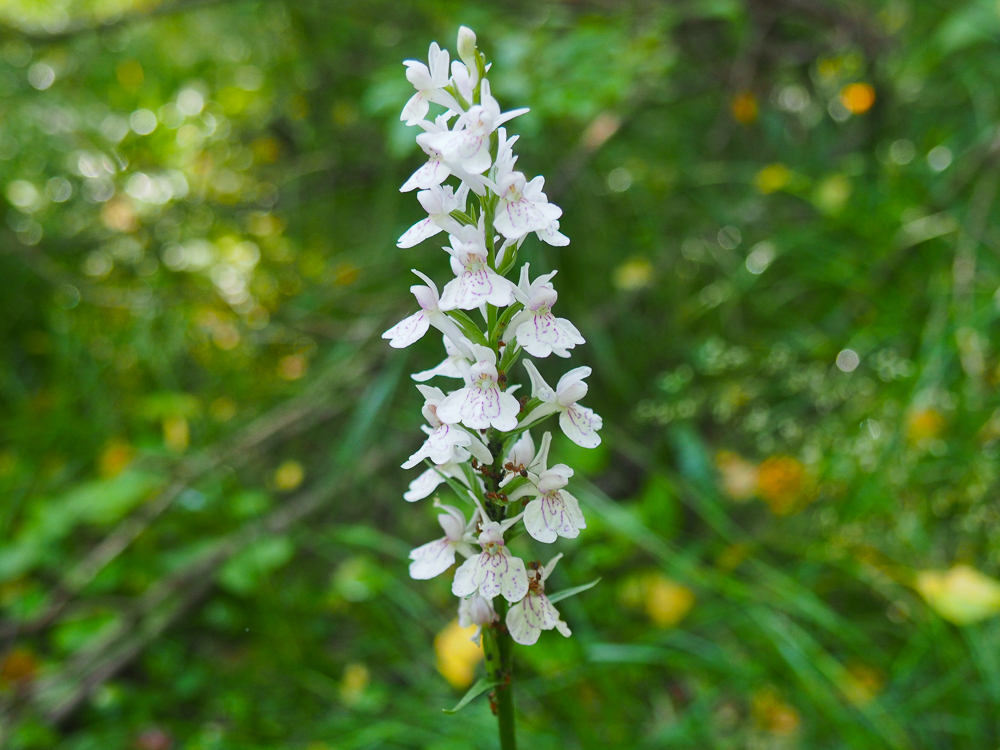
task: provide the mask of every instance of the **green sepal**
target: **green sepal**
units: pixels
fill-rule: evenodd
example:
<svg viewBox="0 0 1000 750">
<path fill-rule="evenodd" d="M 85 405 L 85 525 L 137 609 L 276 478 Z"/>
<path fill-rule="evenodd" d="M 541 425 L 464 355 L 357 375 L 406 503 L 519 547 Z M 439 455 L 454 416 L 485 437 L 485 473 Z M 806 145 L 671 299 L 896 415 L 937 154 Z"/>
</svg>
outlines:
<svg viewBox="0 0 1000 750">
<path fill-rule="evenodd" d="M 475 507 L 475 503 L 472 499 L 472 491 L 468 488 L 463 486 L 451 477 L 447 476 L 442 472 L 428 460 L 425 460 L 425 463 L 436 471 L 445 481 L 452 490 L 465 502 Z"/>
<path fill-rule="evenodd" d="M 517 489 L 530 481 L 528 478 L 522 476 L 518 476 L 506 485 L 500 488 L 502 494 L 509 496 L 512 493 Z M 508 455 L 506 452 L 504 455 Z"/>
<path fill-rule="evenodd" d="M 450 216 L 459 222 L 464 225 L 475 226 L 477 225 L 477 221 L 471 216 L 456 209 L 450 213 Z"/>
<path fill-rule="evenodd" d="M 479 484 L 476 480 L 475 472 L 469 463 L 464 462 L 460 464 L 467 481 L 472 489 L 471 491 L 482 503 L 484 499 L 480 494 L 480 489 Z"/>
<path fill-rule="evenodd" d="M 506 373 L 507 373 L 511 366 L 516 363 L 517 359 L 520 355 L 522 349 L 514 342 L 512 342 L 504 348 L 504 352 L 499 364 L 498 369 Z"/>
<path fill-rule="evenodd" d="M 484 677 L 479 679 L 466 693 L 460 701 L 451 709 L 443 709 L 444 713 L 451 715 L 458 712 L 474 699 L 486 691 L 499 685 L 499 681 Z"/>
<path fill-rule="evenodd" d="M 443 87 L 443 90 L 452 95 L 461 106 L 466 110 L 468 110 L 470 106 L 469 102 L 464 98 L 454 85 L 450 84 Z M 478 87 L 476 93 L 478 98 Z"/>
<path fill-rule="evenodd" d="M 490 341 L 490 345 L 495 347 L 497 343 L 502 336 L 503 332 L 507 325 L 514 316 L 523 309 L 523 304 L 516 301 L 507 308 L 496 324 L 495 329 L 491 330 Z"/>
<path fill-rule="evenodd" d="M 487 315 L 487 329 L 490 348 L 495 348 L 497 324 L 497 306 L 487 303 L 486 307 Z"/>
<path fill-rule="evenodd" d="M 502 267 L 498 272 L 501 276 L 506 276 L 517 263 L 518 250 L 516 245 L 510 245 L 505 253 L 504 260 Z M 507 253 L 513 247 L 513 253 L 509 261 L 506 261 Z"/>
<path fill-rule="evenodd" d="M 526 402 L 524 410 L 519 415 L 519 421 L 523 421 L 537 408 L 544 402 L 537 398 L 531 398 Z M 533 422 L 527 426 L 534 426 L 534 422 Z"/>
<path fill-rule="evenodd" d="M 583 592 L 595 586 L 601 579 L 599 576 L 597 579 L 587 584 L 557 592 L 551 595 L 547 595 L 549 602 L 554 604 L 554 603 Z"/>
<path fill-rule="evenodd" d="M 464 334 L 474 343 L 489 347 L 490 345 L 486 337 L 475 323 L 467 314 L 460 310 L 449 310 L 444 313 L 454 320 Z"/>
</svg>

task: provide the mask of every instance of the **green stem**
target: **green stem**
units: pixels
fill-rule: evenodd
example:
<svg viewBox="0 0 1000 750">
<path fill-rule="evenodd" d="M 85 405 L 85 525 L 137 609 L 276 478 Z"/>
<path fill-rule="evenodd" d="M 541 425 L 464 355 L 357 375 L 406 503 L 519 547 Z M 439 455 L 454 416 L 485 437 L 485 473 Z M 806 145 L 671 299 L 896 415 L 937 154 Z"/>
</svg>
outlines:
<svg viewBox="0 0 1000 750">
<path fill-rule="evenodd" d="M 501 596 L 495 600 L 495 608 L 500 620 L 485 631 L 484 648 L 486 652 L 488 672 L 491 678 L 500 682 L 495 690 L 495 701 L 501 750 L 516 750 L 515 717 L 512 690 L 512 640 L 504 624 L 509 605 Z"/>
</svg>

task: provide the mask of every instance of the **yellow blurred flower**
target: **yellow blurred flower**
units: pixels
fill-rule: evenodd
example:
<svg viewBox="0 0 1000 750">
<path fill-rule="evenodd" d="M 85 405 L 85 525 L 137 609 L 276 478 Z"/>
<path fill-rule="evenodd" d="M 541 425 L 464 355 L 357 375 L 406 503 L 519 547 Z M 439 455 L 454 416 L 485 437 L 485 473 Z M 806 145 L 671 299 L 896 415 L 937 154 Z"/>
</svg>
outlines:
<svg viewBox="0 0 1000 750">
<path fill-rule="evenodd" d="M 613 278 L 614 284 L 618 289 L 625 291 L 632 291 L 644 288 L 651 284 L 653 276 L 653 267 L 649 261 L 643 258 L 633 258 L 620 265 L 615 269 Z"/>
<path fill-rule="evenodd" d="M 186 450 L 189 444 L 189 427 L 186 417 L 179 415 L 174 415 L 164 418 L 162 425 L 165 446 L 171 451 L 176 453 L 180 453 Z"/>
<path fill-rule="evenodd" d="M 736 501 L 740 502 L 748 500 L 753 497 L 757 490 L 758 482 L 758 467 L 732 451 L 720 451 L 716 456 L 715 462 L 722 479 L 723 490 L 727 496 Z"/>
<path fill-rule="evenodd" d="M 466 688 L 473 683 L 476 666 L 484 657 L 482 648 L 471 640 L 476 631 L 476 626 L 460 627 L 457 619 L 452 621 L 435 636 L 434 646 L 437 662 L 437 668 L 441 675 L 456 689 Z"/>
<path fill-rule="evenodd" d="M 849 178 L 844 175 L 836 174 L 823 179 L 817 186 L 813 194 L 813 203 L 824 213 L 833 214 L 838 213 L 846 204 L 850 197 L 852 188 Z"/>
<path fill-rule="evenodd" d="M 215 420 L 219 422 L 225 422 L 230 420 L 236 415 L 237 409 L 237 404 L 231 397 L 225 396 L 220 396 L 212 401 L 209 407 L 210 416 Z"/>
<path fill-rule="evenodd" d="M 116 76 L 120 84 L 124 87 L 130 89 L 137 89 L 144 83 L 144 72 L 141 63 L 134 59 L 127 59 L 120 61 L 116 67 Z"/>
<path fill-rule="evenodd" d="M 754 181 L 755 185 L 760 192 L 766 194 L 775 192 L 787 186 L 791 180 L 792 174 L 790 170 L 784 165 L 780 163 L 775 163 L 762 168 L 755 177 Z"/>
<path fill-rule="evenodd" d="M 274 483 L 276 488 L 281 491 L 291 491 L 297 488 L 302 482 L 305 476 L 304 469 L 301 463 L 295 460 L 291 459 L 281 464 L 275 472 L 274 477 Z"/>
<path fill-rule="evenodd" d="M 346 263 L 338 265 L 334 272 L 333 281 L 336 286 L 348 286 L 354 283 L 358 278 L 360 274 L 360 268 L 352 264 Z"/>
<path fill-rule="evenodd" d="M 855 705 L 862 706 L 872 701 L 881 689 L 884 683 L 884 677 L 880 671 L 871 666 L 859 663 L 847 664 L 847 675 L 846 684 L 841 687 L 848 699 Z"/>
<path fill-rule="evenodd" d="M 694 607 L 695 597 L 692 591 L 684 586 L 662 576 L 658 576 L 649 580 L 646 595 L 646 611 L 653 623 L 661 627 L 668 627 L 678 624 L 690 611 Z"/>
<path fill-rule="evenodd" d="M 736 543 L 727 546 L 720 552 L 716 558 L 716 565 L 722 570 L 729 571 L 735 570 L 750 554 L 752 550 L 749 544 Z"/>
<path fill-rule="evenodd" d="M 738 122 L 745 125 L 753 123 L 758 118 L 758 103 L 756 98 L 751 92 L 744 92 L 733 97 L 730 106 L 733 117 Z"/>
<path fill-rule="evenodd" d="M 870 84 L 861 82 L 849 84 L 843 87 L 840 93 L 840 101 L 847 110 L 853 114 L 862 114 L 868 111 L 873 105 L 876 98 L 874 89 Z"/>
<path fill-rule="evenodd" d="M 795 733 L 799 727 L 801 720 L 797 710 L 789 704 L 784 702 L 772 688 L 764 688 L 755 692 L 752 698 L 752 713 L 755 721 L 760 728 L 777 735 L 787 736 Z"/>
<path fill-rule="evenodd" d="M 694 606 L 695 596 L 691 590 L 679 583 L 668 578 L 658 571 L 650 571 L 632 578 L 625 583 L 620 592 L 621 601 L 627 606 L 638 609 L 643 609 L 652 622 L 659 627 L 671 627 L 681 622 Z"/>
<path fill-rule="evenodd" d="M 284 357 L 279 361 L 278 370 L 279 375 L 284 379 L 290 381 L 299 379 L 305 374 L 307 367 L 307 361 L 305 357 L 301 355 L 289 355 Z"/>
<path fill-rule="evenodd" d="M 279 158 L 281 149 L 280 144 L 274 137 L 267 136 L 257 138 L 251 145 L 251 150 L 254 156 L 255 161 L 259 163 L 273 163 Z"/>
<path fill-rule="evenodd" d="M 929 407 L 912 412 L 909 416 L 907 422 L 907 436 L 911 443 L 918 444 L 939 437 L 943 432 L 945 425 L 945 417 L 935 409 Z"/>
<path fill-rule="evenodd" d="M 7 654 L 0 665 L 0 684 L 7 685 L 23 684 L 33 680 L 38 670 L 39 664 L 38 660 L 30 650 L 19 646 Z"/>
<path fill-rule="evenodd" d="M 104 204 L 100 212 L 101 220 L 108 229 L 119 232 L 133 232 L 139 227 L 135 211 L 129 199 L 125 197 L 116 197 Z"/>
<path fill-rule="evenodd" d="M 135 454 L 135 449 L 126 441 L 118 438 L 114 438 L 106 444 L 99 458 L 99 473 L 101 477 L 108 478 L 116 476 L 130 464 Z"/>
<path fill-rule="evenodd" d="M 349 706 L 357 705 L 361 700 L 365 690 L 370 682 L 370 672 L 363 663 L 348 663 L 345 668 L 340 687 L 340 696 L 342 701 Z"/>
<path fill-rule="evenodd" d="M 957 625 L 971 624 L 990 617 L 1000 612 L 1000 582 L 964 564 L 959 564 L 944 572 L 936 571 L 920 571 L 917 575 L 915 587 L 931 608 L 943 618 Z"/>
<path fill-rule="evenodd" d="M 804 466 L 795 458 L 788 456 L 772 456 L 760 464 L 758 471 L 758 494 L 764 500 L 775 515 L 788 515 L 800 509 L 803 502 L 808 499 L 808 477 Z"/>
</svg>

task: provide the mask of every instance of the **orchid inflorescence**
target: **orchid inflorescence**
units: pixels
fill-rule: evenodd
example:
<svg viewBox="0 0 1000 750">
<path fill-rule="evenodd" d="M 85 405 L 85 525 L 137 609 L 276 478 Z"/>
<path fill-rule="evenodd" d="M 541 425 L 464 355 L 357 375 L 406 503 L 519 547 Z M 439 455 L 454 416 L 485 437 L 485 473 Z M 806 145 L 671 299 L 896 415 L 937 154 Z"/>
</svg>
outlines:
<svg viewBox="0 0 1000 750">
<path fill-rule="evenodd" d="M 460 555 L 465 561 L 456 569 L 451 591 L 460 598 L 459 624 L 501 630 L 503 625 L 517 644 L 535 644 L 542 630 L 556 629 L 567 637 L 571 632 L 545 594 L 545 582 L 561 555 L 526 566 L 506 545 L 519 522 L 533 539 L 545 543 L 577 537 L 586 524 L 577 499 L 565 489 L 574 471 L 563 463 L 548 465 L 552 434 L 546 431 L 537 447 L 529 429 L 555 413 L 566 437 L 584 448 L 599 446 L 601 418 L 579 402 L 587 393 L 588 366 L 570 369 L 552 389 L 529 359 L 522 364 L 530 382 L 530 397 L 516 398 L 510 374 L 521 356 L 566 358 L 584 340 L 573 323 L 552 313 L 557 299 L 552 272 L 531 279 L 528 262 L 521 265 L 517 284 L 506 277 L 516 269 L 521 244 L 532 233 L 548 245 L 565 246 L 570 240 L 558 230 L 562 210 L 547 200 L 541 175 L 530 180 L 517 169 L 513 147 L 519 136 L 509 135 L 503 124 L 529 110 L 501 111 L 485 76 L 490 67 L 476 47 L 476 34 L 463 26 L 458 35 L 458 61 L 432 42 L 427 63 L 406 60 L 406 75 L 417 91 L 403 109 L 401 120 L 421 130 L 415 140 L 429 159 L 401 187 L 402 192 L 418 190 L 417 198 L 429 216 L 406 230 L 397 245 L 407 249 L 444 232 L 454 277 L 440 289 L 426 274 L 413 270 L 422 283 L 410 287 L 420 309 L 382 334 L 397 349 L 415 343 L 433 327 L 442 334 L 447 358 L 434 368 L 411 375 L 424 398 L 425 442 L 402 466 L 408 469 L 424 463 L 429 467 L 411 482 L 404 499 L 413 502 L 429 496 L 444 482 L 472 506 L 471 517 L 435 499 L 444 536 L 411 551 L 410 576 L 428 580 L 448 571 Z M 460 380 L 459 387 L 448 392 L 424 383 L 435 378 Z M 432 120 L 426 119 L 432 102 L 446 109 Z M 465 311 L 480 310 L 485 330 Z"/>
</svg>

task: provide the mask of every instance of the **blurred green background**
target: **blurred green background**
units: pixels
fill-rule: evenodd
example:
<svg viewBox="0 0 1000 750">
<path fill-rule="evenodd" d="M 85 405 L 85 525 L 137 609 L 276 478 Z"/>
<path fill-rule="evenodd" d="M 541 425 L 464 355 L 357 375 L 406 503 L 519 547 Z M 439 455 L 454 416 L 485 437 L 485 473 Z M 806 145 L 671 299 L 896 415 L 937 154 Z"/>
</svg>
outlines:
<svg viewBox="0 0 1000 750">
<path fill-rule="evenodd" d="M 495 748 L 495 722 L 483 697 L 452 718 L 443 714 L 482 668 L 455 620 L 448 580 L 409 581 L 405 555 L 437 532 L 430 502 L 407 506 L 400 496 L 414 473 L 396 468 L 419 445 L 420 398 L 406 375 L 439 362 L 435 336 L 401 353 L 378 336 L 412 308 L 410 267 L 447 280 L 446 256 L 432 242 L 401 252 L 394 241 L 421 213 L 415 200 L 397 189 L 423 158 L 397 115 L 411 92 L 400 61 L 424 57 L 431 39 L 451 49 L 460 23 L 476 29 L 502 107 L 531 106 L 515 123 L 522 170 L 544 176 L 573 244 L 558 250 L 529 239 L 524 252 L 534 269 L 558 268 L 559 308 L 588 338 L 573 360 L 594 367 L 587 404 L 604 416 L 603 447 L 590 453 L 558 440 L 553 455 L 579 470 L 570 488 L 582 501 L 589 528 L 575 541 L 562 540 L 554 590 L 603 577 L 599 586 L 560 605 L 575 635 L 516 650 L 516 699 L 524 748 L 996 748 L 1000 743 L 1000 573 L 998 354 L 1000 92 L 1000 6 L 993 0 L 566 2 L 235 0 L 6 0 L 0 4 L 0 348 L 0 747 L 22 750 Z M 526 558 L 551 554 L 520 539 Z"/>
</svg>

